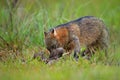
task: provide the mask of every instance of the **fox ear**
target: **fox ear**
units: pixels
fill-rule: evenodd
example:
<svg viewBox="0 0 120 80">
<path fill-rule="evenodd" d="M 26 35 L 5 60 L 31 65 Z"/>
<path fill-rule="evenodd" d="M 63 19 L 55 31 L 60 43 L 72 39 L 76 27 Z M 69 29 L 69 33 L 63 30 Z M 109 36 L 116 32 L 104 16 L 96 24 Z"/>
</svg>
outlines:
<svg viewBox="0 0 120 80">
<path fill-rule="evenodd" d="M 56 30 L 54 29 L 53 28 L 52 33 L 55 37 L 57 34 Z"/>
<path fill-rule="evenodd" d="M 45 37 L 47 34 L 47 32 L 44 32 Z"/>
</svg>

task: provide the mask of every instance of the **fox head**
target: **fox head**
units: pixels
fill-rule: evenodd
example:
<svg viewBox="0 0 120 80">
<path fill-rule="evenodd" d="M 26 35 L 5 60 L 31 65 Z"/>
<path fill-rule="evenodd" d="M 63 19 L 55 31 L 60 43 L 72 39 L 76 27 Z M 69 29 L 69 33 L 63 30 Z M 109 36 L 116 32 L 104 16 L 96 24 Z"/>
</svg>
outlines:
<svg viewBox="0 0 120 80">
<path fill-rule="evenodd" d="M 63 47 L 64 48 L 66 43 L 68 42 L 68 38 L 69 34 L 67 33 L 69 33 L 67 29 L 65 27 L 61 27 L 59 28 L 55 29 L 57 28 L 52 29 L 48 32 L 44 32 L 45 38 L 45 43 L 47 48 L 50 52 L 54 49 L 61 47 Z"/>
<path fill-rule="evenodd" d="M 59 46 L 59 44 L 57 38 L 56 39 L 57 33 L 55 29 L 53 29 L 48 32 L 44 32 L 45 44 L 47 48 L 50 52 L 54 49 L 58 48 Z"/>
</svg>

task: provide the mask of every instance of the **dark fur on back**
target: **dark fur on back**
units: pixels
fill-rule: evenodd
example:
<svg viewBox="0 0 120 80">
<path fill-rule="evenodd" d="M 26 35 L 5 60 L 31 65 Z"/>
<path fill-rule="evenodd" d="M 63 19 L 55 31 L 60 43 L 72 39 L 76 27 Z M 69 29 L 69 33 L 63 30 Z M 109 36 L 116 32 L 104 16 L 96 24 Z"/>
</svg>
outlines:
<svg viewBox="0 0 120 80">
<path fill-rule="evenodd" d="M 86 18 L 90 18 L 95 16 L 86 16 L 79 18 L 75 20 L 62 24 L 59 25 L 49 30 L 51 31 L 55 28 L 57 28 L 67 26 L 72 23 L 77 23 L 75 22 L 79 23 L 82 19 Z"/>
</svg>

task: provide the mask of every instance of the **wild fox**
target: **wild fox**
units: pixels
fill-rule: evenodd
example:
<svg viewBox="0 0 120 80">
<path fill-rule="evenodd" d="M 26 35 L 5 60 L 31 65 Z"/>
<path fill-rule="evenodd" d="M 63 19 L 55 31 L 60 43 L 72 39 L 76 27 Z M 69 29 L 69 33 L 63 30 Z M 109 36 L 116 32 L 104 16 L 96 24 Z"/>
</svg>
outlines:
<svg viewBox="0 0 120 80">
<path fill-rule="evenodd" d="M 96 52 L 95 51 L 100 49 L 101 50 L 107 51 L 106 50 L 108 46 L 108 37 L 109 37 L 107 28 L 106 27 L 102 20 L 99 19 L 95 17 L 91 16 L 84 16 L 86 17 L 82 17 L 76 20 L 63 24 L 57 26 L 52 29 L 51 28 L 48 32 L 44 32 L 45 38 L 45 43 L 47 48 L 50 52 L 50 55 L 52 55 L 52 53 L 53 49 L 57 49 L 57 48 L 61 47 L 65 49 L 65 51 L 70 52 L 73 50 L 74 50 L 74 55 L 75 59 L 78 59 L 78 55 L 80 52 L 82 56 L 87 55 L 85 54 L 89 55 L 93 55 L 91 54 Z M 82 52 L 81 51 L 81 47 L 86 47 L 86 50 Z"/>
</svg>

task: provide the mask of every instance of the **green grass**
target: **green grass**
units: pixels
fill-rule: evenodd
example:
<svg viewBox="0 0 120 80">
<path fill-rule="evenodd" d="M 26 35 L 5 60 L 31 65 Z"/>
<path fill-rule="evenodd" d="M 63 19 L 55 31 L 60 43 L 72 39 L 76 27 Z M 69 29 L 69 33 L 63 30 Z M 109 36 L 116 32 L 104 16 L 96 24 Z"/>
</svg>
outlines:
<svg viewBox="0 0 120 80">
<path fill-rule="evenodd" d="M 35 60 L 31 62 L 26 64 L 27 63 L 20 64 L 22 63 L 17 62 L 13 63 L 4 63 L 6 64 L 1 63 L 0 66 L 1 70 L 0 71 L 1 72 L 0 74 L 1 80 L 17 80 L 15 79 L 20 80 L 40 80 L 38 79 L 43 80 L 57 80 L 55 79 L 60 80 L 80 80 L 78 79 L 87 80 L 97 80 L 95 79 L 100 80 L 119 80 L 120 78 L 119 76 L 120 72 L 119 73 L 120 68 L 117 66 L 109 66 L 105 65 L 107 66 L 100 64 L 92 63 L 92 65 L 89 61 L 83 60 L 81 60 L 77 63 L 74 61 L 70 59 L 66 60 L 60 60 L 57 62 L 51 65 L 47 65 L 41 62 L 39 62 Z"/>
<path fill-rule="evenodd" d="M 119 38 L 120 33 L 119 28 L 120 30 L 120 22 L 119 24 L 120 18 L 120 4 L 119 0 L 102 0 L 104 1 L 98 0 L 45 0 L 20 0 L 14 8 L 13 9 L 11 3 L 10 5 L 10 0 L 0 0 L 0 79 L 3 80 L 81 80 L 115 80 L 119 80 L 120 70 L 119 66 L 120 64 L 120 49 L 119 51 L 120 45 L 120 36 Z M 94 55 L 90 61 L 80 58 L 78 62 L 74 61 L 75 60 L 71 57 L 73 56 L 61 58 L 60 60 L 55 62 L 51 65 L 47 65 L 42 62 L 36 61 L 38 60 L 29 61 L 32 57 L 35 52 L 38 52 L 45 49 L 44 41 L 44 37 L 43 33 L 51 28 L 63 23 L 76 19 L 83 16 L 95 16 L 102 19 L 105 23 L 109 31 L 110 35 L 110 45 L 108 51 L 109 56 L 106 60 L 103 53 Z"/>
</svg>

